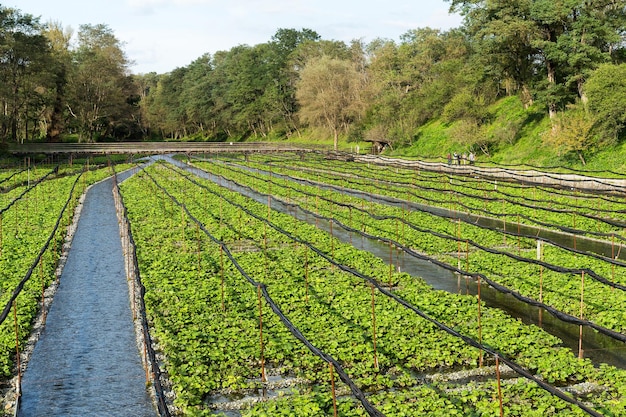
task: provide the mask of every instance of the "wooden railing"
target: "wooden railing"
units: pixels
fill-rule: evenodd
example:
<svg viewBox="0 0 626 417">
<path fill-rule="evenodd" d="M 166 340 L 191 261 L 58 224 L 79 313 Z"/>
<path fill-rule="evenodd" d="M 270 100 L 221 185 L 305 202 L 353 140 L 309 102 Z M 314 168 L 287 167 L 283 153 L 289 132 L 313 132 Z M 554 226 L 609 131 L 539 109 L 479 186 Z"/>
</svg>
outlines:
<svg viewBox="0 0 626 417">
<path fill-rule="evenodd" d="M 14 154 L 57 154 L 61 153 L 76 154 L 146 154 L 187 153 L 226 153 L 230 152 L 239 153 L 286 152 L 297 152 L 301 153 L 319 151 L 319 148 L 272 142 L 115 142 L 113 143 L 43 143 L 9 144 L 8 152 Z"/>
</svg>

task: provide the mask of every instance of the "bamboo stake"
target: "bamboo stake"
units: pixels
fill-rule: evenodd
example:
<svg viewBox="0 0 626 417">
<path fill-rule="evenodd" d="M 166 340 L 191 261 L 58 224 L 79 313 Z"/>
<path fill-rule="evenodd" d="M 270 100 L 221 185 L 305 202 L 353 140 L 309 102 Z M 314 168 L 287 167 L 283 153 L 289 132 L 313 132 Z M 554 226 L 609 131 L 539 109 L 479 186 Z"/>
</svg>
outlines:
<svg viewBox="0 0 626 417">
<path fill-rule="evenodd" d="M 615 250 L 614 243 L 615 237 L 613 234 L 611 237 L 611 249 L 612 259 L 615 259 Z M 611 280 L 614 281 L 615 279 L 615 264 L 611 264 Z M 1 215 L 0 217 L 0 247 L 1 245 Z M 611 290 L 614 291 L 615 287 L 611 287 Z M 1 247 L 0 249 L 0 256 L 1 254 Z"/>
<path fill-rule="evenodd" d="M 265 370 L 264 345 L 263 336 L 263 317 L 262 313 L 261 292 L 261 288 L 260 283 L 257 287 L 258 301 L 259 309 L 259 313 L 260 347 L 261 369 L 261 381 L 266 382 L 267 380 Z"/>
<path fill-rule="evenodd" d="M 41 282 L 41 303 L 42 319 L 44 325 L 46 321 L 45 299 L 45 283 L 43 269 L 43 256 L 39 261 L 40 278 Z"/>
<path fill-rule="evenodd" d="M 333 373 L 334 368 L 332 363 L 328 361 L 329 365 L 330 376 L 331 382 L 331 386 L 333 403 L 334 417 L 338 417 L 337 403 L 336 392 L 334 376 L 334 371 Z"/>
<path fill-rule="evenodd" d="M 543 265 L 540 265 L 540 269 L 539 292 L 539 302 L 543 304 L 543 272 L 544 268 Z M 543 250 L 542 245 L 540 240 L 538 240 L 537 257 L 539 261 L 542 261 Z M 539 310 L 539 327 L 542 327 L 542 320 L 543 310 L 541 307 Z"/>
<path fill-rule="evenodd" d="M 305 247 L 305 299 L 307 306 L 309 302 L 309 269 L 308 256 L 308 252 L 309 252 L 307 247 Z"/>
<path fill-rule="evenodd" d="M 333 261 L 335 260 L 334 255 L 334 244 L 333 225 L 333 220 L 331 219 L 329 223 L 330 223 L 331 244 L 331 258 Z M 333 271 L 334 269 L 334 264 L 333 266 Z"/>
<path fill-rule="evenodd" d="M 373 338 L 374 360 L 374 366 L 376 371 L 380 370 L 379 369 L 379 364 L 377 354 L 377 346 L 376 329 L 376 325 L 375 302 L 375 289 L 373 285 L 374 284 L 370 284 L 371 288 L 371 295 L 372 295 L 371 299 L 372 317 Z"/>
<path fill-rule="evenodd" d="M 352 219 L 352 208 L 350 205 L 349 210 L 349 224 L 351 228 L 353 228 Z M 350 230 L 349 236 L 351 246 L 352 244 L 352 232 Z"/>
<path fill-rule="evenodd" d="M 466 241 L 466 271 L 470 272 L 469 271 L 469 243 L 467 239 Z"/>
<path fill-rule="evenodd" d="M 482 344 L 482 337 L 481 314 L 481 278 L 479 274 L 477 277 L 477 288 L 478 314 L 477 318 L 478 322 L 478 335 L 479 343 Z M 483 352 L 481 348 L 479 358 L 479 367 L 483 367 Z"/>
<path fill-rule="evenodd" d="M 21 361 L 19 343 L 19 336 L 17 314 L 17 303 L 15 299 L 13 302 L 14 317 L 15 337 L 16 354 L 17 374 L 17 383 L 16 385 L 18 398 L 21 394 Z"/>
<path fill-rule="evenodd" d="M 576 246 L 577 246 L 576 234 L 574 234 L 573 237 L 573 242 L 574 250 L 578 249 L 577 248 Z M 576 213 L 574 210 L 573 215 L 573 227 L 575 230 L 576 226 Z"/>
<path fill-rule="evenodd" d="M 580 319 L 583 320 L 584 306 L 584 279 L 585 275 L 584 271 L 582 271 L 581 276 L 581 285 L 580 308 Z M 582 323 L 579 327 L 579 346 L 578 359 L 582 359 L 584 354 L 582 346 L 583 328 L 583 327 Z"/>
<path fill-rule="evenodd" d="M 181 230 L 182 236 L 183 252 L 187 252 L 186 238 L 185 233 L 186 224 L 185 219 L 185 215 L 184 211 L 181 206 Z"/>
<path fill-rule="evenodd" d="M 201 245 L 200 228 L 198 223 L 196 223 L 196 228 L 197 246 L 197 250 L 198 270 L 198 276 L 200 276 L 201 270 Z"/>
<path fill-rule="evenodd" d="M 518 212 L 517 219 L 517 235 L 518 251 L 518 255 L 521 255 L 521 241 L 520 234 L 521 236 L 520 223 L 520 216 Z"/>
<path fill-rule="evenodd" d="M 501 379 L 499 361 L 499 357 L 497 354 L 495 357 L 496 363 L 496 367 L 497 387 L 498 393 L 499 407 L 500 417 L 504 417 L 503 406 L 502 394 L 501 385 Z"/>
<path fill-rule="evenodd" d="M 392 244 L 393 243 L 389 242 L 389 257 L 390 255 L 389 262 L 389 288 L 391 289 L 393 284 L 392 280 L 393 268 L 393 249 Z"/>
<path fill-rule="evenodd" d="M 461 260 L 460 256 L 461 250 L 461 242 L 460 219 L 457 219 L 457 269 L 460 270 L 461 268 Z"/>
<path fill-rule="evenodd" d="M 223 312 L 225 312 L 224 288 L 224 268 L 223 249 L 223 245 L 220 245 L 220 267 L 221 289 L 221 307 Z"/>
</svg>

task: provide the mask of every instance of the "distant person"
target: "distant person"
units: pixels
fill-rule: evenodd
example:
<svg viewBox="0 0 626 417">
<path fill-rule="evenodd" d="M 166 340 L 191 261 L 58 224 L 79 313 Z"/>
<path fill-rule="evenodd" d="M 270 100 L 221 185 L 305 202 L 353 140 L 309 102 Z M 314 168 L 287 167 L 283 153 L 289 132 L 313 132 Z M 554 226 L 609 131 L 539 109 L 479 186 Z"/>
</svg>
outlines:
<svg viewBox="0 0 626 417">
<path fill-rule="evenodd" d="M 469 155 L 469 163 L 470 165 L 474 165 L 475 159 L 475 154 L 472 152 L 470 152 Z"/>
<path fill-rule="evenodd" d="M 453 154 L 453 160 L 455 165 L 459 165 L 459 156 L 455 151 Z"/>
<path fill-rule="evenodd" d="M 452 160 L 452 156 L 451 153 L 448 153 L 447 156 L 447 164 L 450 165 L 451 165 Z"/>
<path fill-rule="evenodd" d="M 467 154 L 465 153 L 463 153 L 461 157 L 462 161 L 462 164 L 465 165 L 467 164 Z"/>
</svg>

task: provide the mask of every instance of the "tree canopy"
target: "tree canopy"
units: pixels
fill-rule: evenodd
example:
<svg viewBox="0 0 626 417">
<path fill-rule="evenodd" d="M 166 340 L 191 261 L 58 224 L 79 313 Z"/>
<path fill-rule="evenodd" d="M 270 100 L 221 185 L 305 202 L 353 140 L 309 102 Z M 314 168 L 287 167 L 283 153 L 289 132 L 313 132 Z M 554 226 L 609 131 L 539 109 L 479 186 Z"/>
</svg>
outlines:
<svg viewBox="0 0 626 417">
<path fill-rule="evenodd" d="M 333 138 L 335 145 L 340 137 L 382 139 L 400 144 L 418 141 L 417 129 L 435 118 L 453 124 L 460 143 L 487 153 L 501 142 L 513 143 L 524 121 L 509 122 L 505 131 L 489 132 L 486 127 L 495 116 L 489 112 L 489 105 L 508 96 L 518 96 L 526 108 L 552 119 L 553 132 L 544 139 L 580 156 L 603 144 L 623 141 L 625 134 L 623 87 L 619 82 L 626 60 L 626 0 L 449 0 L 450 8 L 464 16 L 463 26 L 446 31 L 418 27 L 403 34 L 398 40 L 376 39 L 366 45 L 358 39 L 350 43 L 323 39 L 312 29 L 279 28 L 267 43 L 237 46 L 229 50 L 208 52 L 187 65 L 163 74 L 130 74 L 124 46 L 107 25 L 82 25 L 75 34 L 58 23 L 43 24 L 30 14 L 0 6 L 0 99 L 3 105 L 0 117 L 0 134 L 3 141 L 55 140 L 72 135 L 84 141 L 160 139 L 214 140 L 239 140 L 248 138 L 289 137 L 314 130 Z"/>
</svg>

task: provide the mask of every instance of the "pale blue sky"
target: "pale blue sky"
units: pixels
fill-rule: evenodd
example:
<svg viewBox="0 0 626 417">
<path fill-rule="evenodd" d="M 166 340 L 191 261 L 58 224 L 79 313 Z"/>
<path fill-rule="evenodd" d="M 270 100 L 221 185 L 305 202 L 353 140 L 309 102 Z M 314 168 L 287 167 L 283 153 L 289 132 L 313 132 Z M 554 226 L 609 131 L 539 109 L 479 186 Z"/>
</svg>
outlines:
<svg viewBox="0 0 626 417">
<path fill-rule="evenodd" d="M 2 3 L 6 7 L 12 7 L 41 18 L 42 22 L 54 21 L 70 27 L 76 32 L 81 24 L 106 24 L 113 30 L 117 38 L 124 43 L 127 56 L 135 63 L 130 67 L 133 73 L 168 72 L 177 67 L 186 66 L 205 53 L 212 53 L 242 44 L 253 45 L 268 42 L 279 28 L 314 29 L 323 39 L 349 42 L 354 39 L 361 39 L 366 43 L 378 37 L 397 41 L 401 35 L 412 29 L 426 27 L 446 29 L 459 26 L 462 19 L 457 15 L 448 15 L 449 3 L 442 0 L 388 0 L 384 1 L 352 0 L 162 0 L 9 0 Z"/>
</svg>

